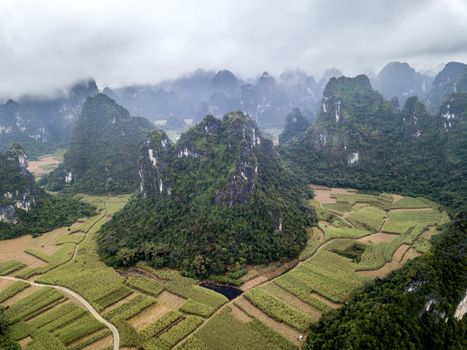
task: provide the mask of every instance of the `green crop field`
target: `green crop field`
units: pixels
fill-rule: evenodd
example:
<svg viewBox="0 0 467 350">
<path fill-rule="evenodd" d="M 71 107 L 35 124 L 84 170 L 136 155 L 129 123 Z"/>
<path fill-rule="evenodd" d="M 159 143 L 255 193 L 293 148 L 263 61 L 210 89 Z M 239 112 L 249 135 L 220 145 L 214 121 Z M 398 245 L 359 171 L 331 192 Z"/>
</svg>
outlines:
<svg viewBox="0 0 467 350">
<path fill-rule="evenodd" d="M 431 245 L 422 233 L 429 227 L 447 221 L 446 214 L 439 212 L 435 204 L 420 198 L 403 197 L 394 202 L 389 194 L 375 195 L 340 192 L 331 194 L 338 202 L 322 204 L 314 200 L 309 201 L 319 214 L 319 226 L 308 230 L 308 241 L 298 260 L 298 266 L 274 275 L 270 267 L 266 269 L 273 279 L 269 284 L 249 287 L 244 295 L 252 311 L 239 303 L 231 303 L 222 295 L 198 285 L 200 281 L 170 269 L 155 269 L 142 262 L 129 271 L 118 271 L 101 262 L 97 253 L 96 236 L 101 226 L 126 203 L 128 196 L 108 197 L 81 196 L 98 207 L 98 214 L 90 218 L 81 219 L 57 236 L 55 253 L 48 255 L 38 248 L 26 249 L 26 253 L 46 262 L 44 267 L 32 267 L 19 260 L 0 262 L 0 273 L 25 278 L 35 276 L 37 282 L 67 287 L 81 295 L 105 318 L 116 326 L 120 335 L 120 346 L 145 350 L 174 348 L 183 350 L 248 349 L 290 350 L 299 348 L 302 341 L 297 338 L 298 334 L 305 334 L 310 324 L 318 321 L 320 315 L 346 302 L 355 290 L 362 287 L 369 278 L 360 271 L 378 269 L 391 262 L 398 248 L 412 246 L 419 252 L 428 252 Z M 62 293 L 50 288 L 41 288 L 28 294 L 26 289 L 31 288 L 25 281 L 6 283 L 0 291 L 0 304 L 25 291 L 24 297 L 14 302 L 6 312 L 13 322 L 11 332 L 16 340 L 32 337 L 26 349 L 65 349 L 80 350 L 104 340 L 103 348 L 108 348 L 110 331 L 85 309 L 66 298 Z M 263 267 L 254 266 L 246 272 L 262 278 Z M 371 236 L 376 232 L 398 233 L 389 238 L 382 233 Z M 157 317 L 150 316 L 153 312 L 160 313 Z"/>
</svg>

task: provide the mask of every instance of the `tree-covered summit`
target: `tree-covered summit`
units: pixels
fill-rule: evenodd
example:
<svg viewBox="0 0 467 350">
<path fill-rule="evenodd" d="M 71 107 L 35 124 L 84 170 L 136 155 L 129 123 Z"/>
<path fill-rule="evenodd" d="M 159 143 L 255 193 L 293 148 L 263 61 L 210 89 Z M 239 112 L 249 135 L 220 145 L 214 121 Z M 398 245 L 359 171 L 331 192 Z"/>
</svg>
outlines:
<svg viewBox="0 0 467 350">
<path fill-rule="evenodd" d="M 105 260 L 114 265 L 127 265 L 143 259 L 156 266 L 168 266 L 182 269 L 199 276 L 221 273 L 240 264 L 249 263 L 265 263 L 276 260 L 294 258 L 303 248 L 307 238 L 305 228 L 315 222 L 315 216 L 305 201 L 311 194 L 305 182 L 288 169 L 275 151 L 270 140 L 263 138 L 255 123 L 247 116 L 241 113 L 229 113 L 221 120 L 208 116 L 200 123 L 181 136 L 174 145 L 163 131 L 155 130 L 148 136 L 140 152 L 139 170 L 141 178 L 140 194 L 135 198 L 103 228 L 99 241 L 100 251 Z"/>
<path fill-rule="evenodd" d="M 27 157 L 22 146 L 18 144 L 12 144 L 9 150 L 0 155 L 0 240 L 26 234 L 36 235 L 52 229 L 70 224 L 79 218 L 93 213 L 94 209 L 89 205 L 70 197 L 48 194 L 38 187 L 33 176 L 27 169 Z"/>
<path fill-rule="evenodd" d="M 65 189 L 75 192 L 82 192 L 99 194 L 104 193 L 116 193 L 131 192 L 137 189 L 139 181 L 137 163 L 139 155 L 138 151 L 148 130 L 153 128 L 152 124 L 144 118 L 130 116 L 129 112 L 110 98 L 103 94 L 99 94 L 94 97 L 89 97 L 85 103 L 78 121 L 73 130 L 70 144 L 65 154 L 63 163 L 48 176 L 44 178 L 43 182 L 49 190 L 61 190 Z"/>
</svg>

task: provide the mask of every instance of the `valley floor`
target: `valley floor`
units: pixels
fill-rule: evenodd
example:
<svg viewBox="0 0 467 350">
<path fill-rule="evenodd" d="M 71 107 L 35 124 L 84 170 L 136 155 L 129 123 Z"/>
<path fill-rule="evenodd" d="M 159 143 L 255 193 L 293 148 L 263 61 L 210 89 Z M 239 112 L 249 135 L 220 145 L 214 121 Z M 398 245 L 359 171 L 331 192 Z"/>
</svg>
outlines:
<svg viewBox="0 0 467 350">
<path fill-rule="evenodd" d="M 308 244 L 297 260 L 286 263 L 249 267 L 240 287 L 245 293 L 231 301 L 216 292 L 198 286 L 199 281 L 181 276 L 177 271 L 151 268 L 144 264 L 119 272 L 105 265 L 99 260 L 96 250 L 95 236 L 100 227 L 127 202 L 128 196 L 83 198 L 99 207 L 99 214 L 94 217 L 80 220 L 71 226 L 52 231 L 34 239 L 29 236 L 0 242 L 0 275 L 9 276 L 0 280 L 0 303 L 8 307 L 7 313 L 14 322 L 12 333 L 24 349 L 84 349 L 189 349 L 295 349 L 301 346 L 310 324 L 318 321 L 322 313 L 337 308 L 345 302 L 353 291 L 372 278 L 385 276 L 409 260 L 430 249 L 429 240 L 439 225 L 448 220 L 446 213 L 440 212 L 436 204 L 424 199 L 385 194 L 377 195 L 360 194 L 352 190 L 336 189 L 314 186 L 316 197 L 310 204 L 318 211 L 319 227 L 310 228 Z M 67 289 L 50 288 L 42 285 L 60 286 Z"/>
</svg>

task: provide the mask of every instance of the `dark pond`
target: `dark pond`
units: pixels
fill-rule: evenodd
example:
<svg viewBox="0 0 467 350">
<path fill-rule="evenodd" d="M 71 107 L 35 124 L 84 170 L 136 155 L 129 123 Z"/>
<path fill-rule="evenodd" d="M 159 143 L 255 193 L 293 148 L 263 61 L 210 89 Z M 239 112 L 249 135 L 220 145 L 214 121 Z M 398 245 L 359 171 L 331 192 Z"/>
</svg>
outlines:
<svg viewBox="0 0 467 350">
<path fill-rule="evenodd" d="M 199 285 L 205 288 L 210 289 L 219 293 L 225 296 L 230 300 L 234 299 L 243 293 L 243 291 L 235 287 L 229 285 L 225 285 L 219 284 L 212 282 L 203 282 Z"/>
</svg>

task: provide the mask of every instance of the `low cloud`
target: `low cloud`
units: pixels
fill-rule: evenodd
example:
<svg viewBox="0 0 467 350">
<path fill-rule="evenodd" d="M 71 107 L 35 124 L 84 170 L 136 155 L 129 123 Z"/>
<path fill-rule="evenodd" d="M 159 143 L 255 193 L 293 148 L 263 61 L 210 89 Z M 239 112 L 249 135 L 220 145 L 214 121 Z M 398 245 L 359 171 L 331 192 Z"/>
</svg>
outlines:
<svg viewBox="0 0 467 350">
<path fill-rule="evenodd" d="M 5 0 L 0 2 L 0 97 L 14 97 L 26 93 L 48 95 L 77 79 L 93 76 L 100 85 L 118 86 L 135 83 L 152 83 L 175 77 L 198 68 L 214 69 L 227 68 L 244 77 L 255 76 L 265 70 L 277 74 L 287 68 L 299 68 L 318 76 L 328 67 L 337 67 L 348 75 L 373 71 L 378 72 L 385 63 L 396 60 L 406 61 L 420 70 L 426 70 L 451 60 L 467 61 L 467 0 L 295 0 L 286 2 L 282 0 L 216 0 L 105 1 L 39 1 Z"/>
</svg>

